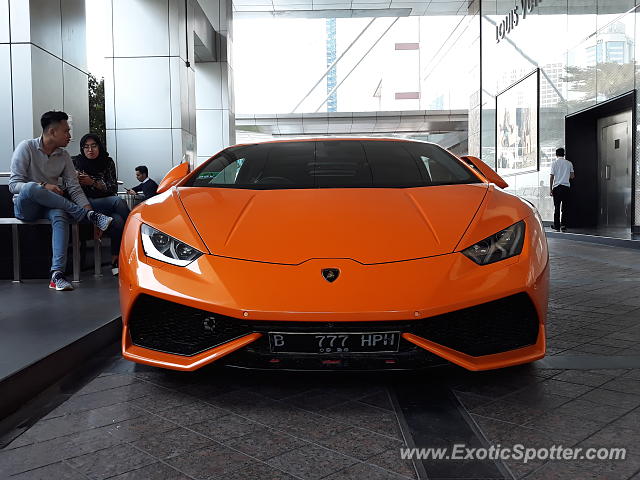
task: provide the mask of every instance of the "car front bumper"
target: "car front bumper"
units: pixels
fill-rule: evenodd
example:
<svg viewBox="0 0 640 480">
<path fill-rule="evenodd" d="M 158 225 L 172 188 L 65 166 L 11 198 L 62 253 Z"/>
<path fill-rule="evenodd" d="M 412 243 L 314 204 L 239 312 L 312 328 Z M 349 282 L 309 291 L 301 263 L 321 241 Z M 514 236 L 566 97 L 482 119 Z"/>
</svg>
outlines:
<svg viewBox="0 0 640 480">
<path fill-rule="evenodd" d="M 178 370 L 194 370 L 225 357 L 224 363 L 255 368 L 404 368 L 413 364 L 419 367 L 451 362 L 471 370 L 485 370 L 531 362 L 544 356 L 548 282 L 546 242 L 542 245 L 540 236 L 528 235 L 521 255 L 488 266 L 478 266 L 460 253 L 393 263 L 366 265 L 347 259 L 313 259 L 298 265 L 271 264 L 204 255 L 187 267 L 176 267 L 147 258 L 139 245 L 139 236 L 130 234 L 124 238 L 121 260 L 121 302 L 124 325 L 122 343 L 124 357 L 136 362 Z M 379 331 L 390 328 L 402 334 L 400 350 L 395 354 L 275 354 L 269 351 L 267 333 L 284 329 L 291 331 Z M 321 270 L 328 267 L 340 269 L 340 278 L 331 284 L 322 278 Z M 533 225 L 527 225 L 527 232 L 537 232 Z"/>
</svg>

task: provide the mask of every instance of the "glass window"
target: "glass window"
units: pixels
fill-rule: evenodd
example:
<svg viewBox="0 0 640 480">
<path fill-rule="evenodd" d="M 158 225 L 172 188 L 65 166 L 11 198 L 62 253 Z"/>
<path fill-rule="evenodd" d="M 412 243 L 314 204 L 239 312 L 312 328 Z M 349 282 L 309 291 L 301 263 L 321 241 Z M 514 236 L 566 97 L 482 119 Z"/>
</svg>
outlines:
<svg viewBox="0 0 640 480">
<path fill-rule="evenodd" d="M 481 181 L 455 157 L 436 145 L 416 142 L 387 141 L 330 140 L 318 141 L 278 142 L 235 147 L 224 150 L 202 167 L 185 186 L 266 189 L 307 188 L 356 188 L 360 187 L 395 188 L 404 188 L 446 184 L 475 183 Z"/>
<path fill-rule="evenodd" d="M 235 183 L 238 173 L 245 159 L 242 158 L 230 163 L 226 166 L 219 172 L 211 172 L 211 179 L 210 183 L 215 184 L 228 184 Z"/>
<path fill-rule="evenodd" d="M 624 56 L 625 46 L 625 42 L 615 41 L 606 42 L 606 62 L 610 63 L 614 63 L 623 64 L 625 59 Z"/>
<path fill-rule="evenodd" d="M 361 141 L 337 141 L 318 141 L 312 173 L 316 180 L 317 186 L 321 188 L 360 187 L 369 187 L 374 185 L 374 178 Z"/>
<path fill-rule="evenodd" d="M 418 164 L 409 151 L 404 147 L 402 142 L 366 141 L 363 144 L 367 159 L 371 169 L 372 175 L 376 180 L 376 185 L 382 187 L 386 186 L 391 187 L 401 185 L 406 187 L 415 186 L 421 186 L 425 185 L 425 178 Z"/>
<path fill-rule="evenodd" d="M 456 158 L 443 149 L 435 145 L 430 144 L 412 143 L 406 143 L 406 148 L 419 160 L 419 164 L 423 167 L 424 176 L 427 184 L 434 185 L 469 183 L 479 183 L 480 181 L 473 173 Z"/>
</svg>

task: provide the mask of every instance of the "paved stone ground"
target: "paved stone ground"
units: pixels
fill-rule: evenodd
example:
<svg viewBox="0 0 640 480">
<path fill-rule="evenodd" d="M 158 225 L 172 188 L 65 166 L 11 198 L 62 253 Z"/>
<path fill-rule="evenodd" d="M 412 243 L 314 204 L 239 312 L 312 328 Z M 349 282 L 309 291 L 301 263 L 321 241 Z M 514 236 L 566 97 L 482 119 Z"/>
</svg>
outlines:
<svg viewBox="0 0 640 480">
<path fill-rule="evenodd" d="M 551 287 L 547 333 L 548 343 L 548 354 L 578 355 L 583 354 L 610 355 L 640 355 L 640 250 L 635 250 L 556 239 L 550 239 L 551 265 Z"/>
<path fill-rule="evenodd" d="M 261 479 L 398 479 L 416 478 L 411 462 L 401 461 L 398 452 L 404 442 L 385 386 L 373 380 L 333 381 L 331 376 L 320 377 L 303 374 L 271 375 L 213 370 L 186 375 L 133 366 L 118 360 L 111 371 L 102 374 L 32 427 L 0 453 L 0 477 L 34 469 L 12 478 L 116 479 Z"/>
<path fill-rule="evenodd" d="M 506 461 L 501 464 L 502 478 L 551 479 L 640 479 L 640 339 L 640 251 L 551 239 L 552 285 L 548 334 L 550 356 L 544 361 L 573 360 L 572 368 L 556 369 L 542 363 L 491 372 L 473 373 L 454 367 L 409 374 L 318 374 L 266 373 L 210 368 L 191 374 L 167 372 L 119 360 L 0 451 L 0 478 L 61 480 L 88 479 L 149 480 L 215 479 L 244 480 L 308 479 L 399 480 L 422 478 L 461 478 L 460 465 L 452 461 L 414 463 L 400 459 L 399 448 L 413 443 L 417 426 L 406 425 L 394 395 L 398 385 L 419 385 L 453 394 L 454 409 L 459 409 L 477 434 L 479 444 L 509 446 L 522 443 L 525 447 L 577 446 L 581 448 L 618 446 L 628 448 L 626 460 L 586 461 Z M 434 440 L 416 446 L 427 447 L 455 438 L 450 425 L 432 425 Z M 596 357 L 617 360 L 616 367 L 585 370 L 580 361 Z M 467 473 L 463 478 L 487 478 Z"/>
</svg>

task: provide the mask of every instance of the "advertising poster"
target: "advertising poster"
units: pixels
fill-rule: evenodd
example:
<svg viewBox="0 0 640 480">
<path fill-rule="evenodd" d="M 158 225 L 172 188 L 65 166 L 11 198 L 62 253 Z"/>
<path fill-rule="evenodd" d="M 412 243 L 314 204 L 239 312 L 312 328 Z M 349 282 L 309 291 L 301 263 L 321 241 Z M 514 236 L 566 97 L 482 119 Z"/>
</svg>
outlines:
<svg viewBox="0 0 640 480">
<path fill-rule="evenodd" d="M 538 170 L 538 72 L 537 70 L 498 95 L 496 99 L 496 116 L 497 129 L 496 148 L 497 170 L 500 175 L 506 175 Z"/>
</svg>

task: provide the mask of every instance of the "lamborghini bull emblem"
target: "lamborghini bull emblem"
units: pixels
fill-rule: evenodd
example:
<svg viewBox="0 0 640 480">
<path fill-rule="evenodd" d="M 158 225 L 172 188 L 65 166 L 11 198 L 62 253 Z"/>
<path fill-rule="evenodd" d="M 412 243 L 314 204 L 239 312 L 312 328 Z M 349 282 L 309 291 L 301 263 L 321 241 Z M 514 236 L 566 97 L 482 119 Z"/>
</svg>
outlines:
<svg viewBox="0 0 640 480">
<path fill-rule="evenodd" d="M 324 279 L 330 283 L 334 282 L 338 278 L 340 274 L 340 270 L 336 268 L 324 268 L 326 269 L 322 269 L 322 275 Z"/>
</svg>

